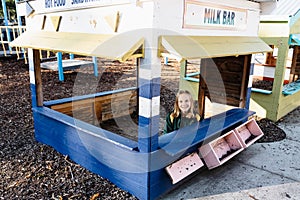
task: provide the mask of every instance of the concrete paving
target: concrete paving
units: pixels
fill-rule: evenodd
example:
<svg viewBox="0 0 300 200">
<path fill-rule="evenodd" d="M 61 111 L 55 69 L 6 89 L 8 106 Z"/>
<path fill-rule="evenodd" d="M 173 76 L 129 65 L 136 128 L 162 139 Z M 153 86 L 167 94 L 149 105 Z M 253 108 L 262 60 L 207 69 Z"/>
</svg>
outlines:
<svg viewBox="0 0 300 200">
<path fill-rule="evenodd" d="M 282 200 L 286 199 L 293 200 L 300 200 L 300 110 L 299 108 L 282 119 L 279 123 L 279 127 L 283 129 L 287 136 L 285 140 L 268 143 L 255 143 L 236 156 L 231 160 L 220 166 L 211 170 L 203 169 L 194 176 L 190 180 L 186 181 L 176 189 L 165 195 L 160 198 L 162 200 L 213 200 L 273 200 Z"/>
</svg>

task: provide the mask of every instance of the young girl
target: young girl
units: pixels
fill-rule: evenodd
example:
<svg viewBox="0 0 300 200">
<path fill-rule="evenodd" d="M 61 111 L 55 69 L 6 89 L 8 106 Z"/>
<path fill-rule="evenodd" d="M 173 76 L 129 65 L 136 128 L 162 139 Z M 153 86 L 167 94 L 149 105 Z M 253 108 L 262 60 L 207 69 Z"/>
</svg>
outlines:
<svg viewBox="0 0 300 200">
<path fill-rule="evenodd" d="M 164 134 L 169 133 L 180 128 L 191 124 L 200 120 L 200 116 L 194 112 L 194 102 L 192 96 L 190 92 L 186 90 L 181 90 L 177 93 L 173 111 L 167 115 L 166 120 L 166 122 L 164 130 Z"/>
</svg>

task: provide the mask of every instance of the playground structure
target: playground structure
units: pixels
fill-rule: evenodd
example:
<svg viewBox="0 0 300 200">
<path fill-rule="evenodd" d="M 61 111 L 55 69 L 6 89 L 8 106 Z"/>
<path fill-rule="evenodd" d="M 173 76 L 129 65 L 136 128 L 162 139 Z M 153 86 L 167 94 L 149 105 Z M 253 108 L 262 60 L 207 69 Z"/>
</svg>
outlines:
<svg viewBox="0 0 300 200">
<path fill-rule="evenodd" d="M 15 2 L 16 6 L 17 20 L 17 25 L 9 23 L 8 14 L 5 0 L 1 0 L 2 4 L 4 19 L 4 25 L 0 26 L 1 34 L 0 40 L 1 44 L 1 48 L 0 55 L 6 57 L 11 56 L 15 56 L 19 59 L 24 59 L 27 64 L 27 54 L 26 49 L 17 47 L 13 47 L 9 46 L 9 43 L 14 40 L 26 31 L 26 16 L 30 16 L 33 11 L 32 7 L 28 3 L 23 4 L 23 1 L 17 0 Z M 54 52 L 48 51 L 40 50 L 40 57 L 43 62 L 41 66 L 43 69 L 47 69 L 51 70 L 58 71 L 58 77 L 60 81 L 64 81 L 64 73 L 63 75 L 64 70 L 72 70 L 80 68 L 86 66 L 93 66 L 95 76 L 98 76 L 97 61 L 96 57 L 92 57 L 92 61 L 82 60 L 78 60 L 74 59 L 74 55 L 72 54 L 69 55 L 70 59 L 62 59 L 62 52 L 52 53 Z M 53 60 L 57 61 L 51 61 L 47 62 L 48 59 Z"/>
<path fill-rule="evenodd" d="M 9 22 L 9 19 L 5 0 L 2 0 L 1 3 L 2 3 L 3 17 L 3 24 L 1 24 L 0 28 L 1 32 L 1 36 L 0 38 L 1 46 L 0 55 L 5 57 L 15 55 L 17 56 L 17 59 L 21 59 L 19 58 L 24 57 L 24 53 L 23 49 L 17 48 L 19 47 L 13 48 L 8 44 L 15 39 L 26 30 L 26 27 L 22 23 L 20 18 L 18 16 L 18 25 L 14 25 Z"/>
<path fill-rule="evenodd" d="M 260 19 L 259 32 L 260 39 L 261 38 L 274 49 L 273 53 L 266 54 L 264 62 L 259 65 L 257 63 L 257 68 L 264 69 L 273 69 L 273 76 L 270 77 L 273 82 L 272 90 L 261 90 L 263 89 L 252 88 L 250 108 L 253 110 L 257 111 L 258 116 L 276 121 L 295 109 L 300 105 L 300 85 L 299 81 L 300 75 L 300 28 L 300 1 L 293 2 L 285 0 L 282 0 L 278 2 L 276 7 L 271 10 L 267 10 L 263 12 Z"/>
<path fill-rule="evenodd" d="M 32 108 L 34 120 L 35 136 L 38 141 L 49 145 L 91 171 L 107 178 L 121 188 L 141 199 L 154 199 L 176 187 L 193 173 L 203 167 L 201 156 L 209 169 L 220 166 L 262 136 L 262 133 L 252 120 L 247 120 L 255 113 L 249 110 L 251 71 L 254 64 L 251 54 L 271 51 L 270 47 L 257 37 L 260 4 L 255 2 L 239 0 L 233 2 L 214 0 L 189 1 L 175 0 L 170 4 L 168 0 L 156 1 L 141 0 L 134 2 L 130 0 L 79 2 L 73 4 L 69 1 L 48 1 L 25 1 L 18 5 L 30 7 L 31 11 L 26 20 L 26 31 L 11 43 L 11 46 L 28 49 L 28 55 L 32 96 Z M 43 98 L 41 74 L 41 63 L 39 50 L 43 50 L 125 61 L 130 58 L 137 58 L 137 86 L 93 94 L 77 96 L 44 102 Z M 181 74 L 180 89 L 189 89 L 197 100 L 199 112 L 203 117 L 201 121 L 165 135 L 159 135 L 161 71 L 162 56 L 177 59 L 181 66 Z M 95 124 L 112 118 L 116 120 L 121 116 L 128 116 L 133 112 L 138 112 L 137 141 L 97 127 Z M 196 74 L 188 80 L 183 75 L 189 61 L 200 59 L 200 74 Z M 206 99 L 221 105 L 230 106 L 230 109 L 221 109 L 222 112 L 206 114 Z M 218 150 L 225 144 L 230 153 Z M 215 15 L 218 11 L 223 15 Z M 199 81 L 191 81 L 193 77 Z"/>
</svg>

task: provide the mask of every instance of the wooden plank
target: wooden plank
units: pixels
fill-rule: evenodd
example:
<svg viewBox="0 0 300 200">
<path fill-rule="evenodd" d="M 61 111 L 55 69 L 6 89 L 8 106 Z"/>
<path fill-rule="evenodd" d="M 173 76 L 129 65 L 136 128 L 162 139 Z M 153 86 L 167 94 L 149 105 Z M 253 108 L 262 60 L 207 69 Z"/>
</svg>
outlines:
<svg viewBox="0 0 300 200">
<path fill-rule="evenodd" d="M 199 169 L 204 165 L 199 156 L 197 153 L 193 153 L 173 163 L 165 168 L 172 180 L 172 183 L 175 184 L 191 174 Z"/>
<path fill-rule="evenodd" d="M 248 83 L 250 72 L 250 56 L 244 56 L 244 63 L 242 73 L 242 79 L 240 83 L 241 85 L 240 96 L 240 100 L 239 107 L 240 107 L 244 108 L 246 104 L 247 97 L 246 97 L 248 85 Z"/>
<path fill-rule="evenodd" d="M 49 107 L 53 105 L 57 105 L 65 103 L 69 103 L 72 102 L 87 99 L 93 99 L 95 98 L 109 95 L 123 92 L 130 91 L 134 92 L 136 94 L 137 87 L 132 87 L 130 88 L 126 88 L 114 90 L 101 92 L 93 94 L 84 95 L 80 96 L 76 96 L 67 98 L 60 99 L 47 101 L 48 102 L 44 102 L 44 105 Z"/>
<path fill-rule="evenodd" d="M 72 70 L 77 69 L 83 67 L 93 67 L 93 62 L 89 61 L 79 60 L 69 59 L 71 60 L 62 60 L 62 65 L 64 70 Z M 41 68 L 50 70 L 57 71 L 58 69 L 58 61 L 48 61 L 50 62 L 45 62 L 41 63 Z"/>
<path fill-rule="evenodd" d="M 289 82 L 291 82 L 295 81 L 296 69 L 298 72 L 298 68 L 300 68 L 300 62 L 299 64 L 300 58 L 299 60 L 300 53 L 299 46 L 294 46 L 294 48 L 292 60 L 291 69 L 289 78 Z"/>
<path fill-rule="evenodd" d="M 147 169 L 148 155 L 146 154 L 140 154 L 134 150 L 137 146 L 137 143 L 122 137 L 118 137 L 117 135 L 83 122 L 75 122 L 71 117 L 65 116 L 53 110 L 45 108 L 46 109 L 35 109 L 34 112 L 36 126 L 35 135 L 38 141 L 51 146 L 64 155 L 68 155 L 72 160 L 93 172 L 111 180 L 118 186 L 129 191 L 135 191 L 135 195 L 140 196 L 138 197 L 146 196 L 147 184 L 147 178 L 149 175 L 147 171 L 141 171 L 141 169 Z M 107 161 L 111 161 L 113 158 L 114 162 L 108 164 Z M 139 191 L 135 189 L 139 187 Z"/>
<path fill-rule="evenodd" d="M 97 125 L 105 120 L 111 119 L 114 117 L 120 117 L 125 115 L 130 114 L 137 110 L 137 102 L 136 91 L 124 91 L 126 92 L 121 92 L 117 94 L 110 94 L 93 98 L 78 100 L 73 102 L 69 102 L 56 105 L 52 105 L 51 108 L 55 110 L 84 121 Z"/>
<path fill-rule="evenodd" d="M 99 101 L 98 101 L 94 103 L 94 110 L 96 114 L 95 113 L 96 119 L 99 123 L 101 123 L 103 119 L 102 118 L 102 103 Z"/>
<path fill-rule="evenodd" d="M 37 106 L 43 106 L 43 100 L 42 83 L 41 73 L 40 62 L 39 51 L 34 49 L 33 50 L 33 54 L 34 66 L 35 82 L 36 92 L 36 96 Z"/>
<path fill-rule="evenodd" d="M 206 70 L 205 62 L 203 62 L 203 67 L 199 69 L 202 71 L 200 72 L 201 74 L 199 78 L 198 96 L 198 108 L 201 119 L 203 119 L 205 115 L 205 95 L 206 97 L 205 93 L 206 87 L 205 81 L 203 77 L 206 73 L 205 68 Z"/>
<path fill-rule="evenodd" d="M 219 166 L 223 164 L 232 158 L 239 153 L 244 149 L 238 138 L 233 130 L 232 130 L 210 142 L 200 147 L 199 150 L 206 164 L 209 169 L 212 169 Z"/>
<path fill-rule="evenodd" d="M 243 147 L 246 148 L 253 144 L 256 141 L 264 135 L 264 134 L 256 122 L 253 118 L 248 121 L 244 123 L 238 127 L 235 128 L 234 131 L 236 134 Z"/>
<path fill-rule="evenodd" d="M 134 93 L 129 91 L 128 92 L 124 92 L 124 94 L 120 94 L 108 95 L 92 98 L 77 100 L 71 102 L 59 104 L 53 105 L 50 107 L 53 109 L 59 109 L 67 107 L 72 107 L 85 104 L 89 104 L 97 102 L 108 103 L 109 103 L 112 101 L 119 101 L 116 99 L 122 99 L 126 97 L 126 96 L 129 97 L 130 95 L 134 95 Z"/>
</svg>

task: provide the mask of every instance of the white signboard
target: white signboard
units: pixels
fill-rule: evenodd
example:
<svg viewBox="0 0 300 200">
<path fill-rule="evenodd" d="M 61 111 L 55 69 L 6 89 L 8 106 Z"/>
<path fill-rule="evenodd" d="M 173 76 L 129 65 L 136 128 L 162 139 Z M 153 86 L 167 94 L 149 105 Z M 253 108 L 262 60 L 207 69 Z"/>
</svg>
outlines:
<svg viewBox="0 0 300 200">
<path fill-rule="evenodd" d="M 193 28 L 197 29 L 199 28 L 222 29 L 245 30 L 247 25 L 247 10 L 243 9 L 226 6 L 210 4 L 202 2 L 196 1 L 185 1 L 185 6 L 184 17 L 183 28 Z"/>
<path fill-rule="evenodd" d="M 39 11 L 43 12 L 60 11 L 78 9 L 82 8 L 97 7 L 114 5 L 118 5 L 131 3 L 135 3 L 137 1 L 131 0 L 39 0 Z"/>
</svg>

